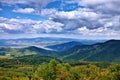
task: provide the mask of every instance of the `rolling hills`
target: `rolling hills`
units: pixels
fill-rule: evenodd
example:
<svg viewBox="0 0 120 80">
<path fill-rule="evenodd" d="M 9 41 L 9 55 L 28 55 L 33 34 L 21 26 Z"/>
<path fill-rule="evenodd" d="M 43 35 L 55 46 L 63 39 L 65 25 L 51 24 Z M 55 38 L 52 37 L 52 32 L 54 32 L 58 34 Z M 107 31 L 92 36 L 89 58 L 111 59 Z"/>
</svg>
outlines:
<svg viewBox="0 0 120 80">
<path fill-rule="evenodd" d="M 62 60 L 63 61 L 83 61 L 100 62 L 111 62 L 120 63 L 120 40 L 110 40 L 102 43 L 98 43 L 90 45 L 84 45 L 80 43 L 80 44 L 76 42 L 71 42 L 63 44 L 51 46 L 52 47 L 59 50 L 63 50 L 67 49 L 69 50 L 57 52 L 55 51 L 47 50 L 33 46 L 31 46 L 23 48 L 17 48 L 1 47 L 0 50 L 0 58 L 3 57 L 10 58 L 14 58 L 27 55 L 39 54 L 39 55 L 55 57 L 58 59 Z"/>
<path fill-rule="evenodd" d="M 50 55 L 57 52 L 49 50 L 47 50 L 33 46 L 28 46 L 30 47 L 19 48 L 15 48 L 5 47 L 1 47 L 0 50 L 0 56 L 6 56 L 8 58 L 13 57 L 11 58 L 16 57 L 27 55 L 37 54 L 44 55 Z"/>
<path fill-rule="evenodd" d="M 51 59 L 55 59 L 53 57 L 50 57 L 50 56 L 38 55 L 38 54 L 34 54 L 34 55 L 25 55 L 26 56 L 16 57 L 16 58 L 12 58 L 12 59 L 0 59 L 0 67 L 14 67 L 15 65 L 19 65 L 22 64 L 23 65 L 24 64 L 24 65 L 38 65 L 43 63 L 48 63 Z M 56 59 L 57 60 L 57 59 Z M 13 65 L 14 65 L 14 66 Z"/>
</svg>

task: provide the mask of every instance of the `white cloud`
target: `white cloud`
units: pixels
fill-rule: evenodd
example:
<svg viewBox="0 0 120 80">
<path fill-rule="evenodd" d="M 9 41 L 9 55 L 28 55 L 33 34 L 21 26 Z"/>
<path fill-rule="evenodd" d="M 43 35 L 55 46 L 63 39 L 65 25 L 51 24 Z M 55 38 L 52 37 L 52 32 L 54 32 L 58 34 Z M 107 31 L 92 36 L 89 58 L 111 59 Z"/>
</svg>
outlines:
<svg viewBox="0 0 120 80">
<path fill-rule="evenodd" d="M 68 30 L 68 32 L 74 30 L 78 28 L 81 28 L 82 26 L 86 26 L 87 28 L 93 30 L 91 29 L 95 29 L 99 28 L 100 29 L 105 27 L 109 27 L 111 29 L 116 30 L 120 30 L 119 26 L 120 26 L 119 22 L 120 16 L 118 15 L 111 16 L 111 15 L 100 13 L 88 8 L 81 8 L 79 9 L 67 12 L 63 11 L 59 11 L 55 9 L 44 9 L 41 11 L 41 15 L 48 17 L 52 20 L 58 22 L 63 23 L 64 25 L 64 31 L 65 29 L 67 33 Z"/>
<path fill-rule="evenodd" d="M 0 11 L 2 11 L 2 8 L 0 8 Z"/>
<path fill-rule="evenodd" d="M 9 19 L 1 17 L 0 18 L 1 24 L 0 22 L 0 27 L 2 30 L 3 32 L 3 29 L 5 33 L 11 33 L 11 31 L 14 31 L 12 33 L 14 33 L 15 30 L 15 32 L 18 31 L 18 33 L 55 33 L 56 32 L 57 33 L 62 31 L 62 28 L 63 24 L 58 22 L 55 22 L 50 20 L 42 21 L 38 21 L 27 19 L 14 19 L 16 18 Z"/>
<path fill-rule="evenodd" d="M 81 0 L 80 3 L 84 5 L 95 5 L 102 4 L 114 1 L 116 0 Z"/>
<path fill-rule="evenodd" d="M 95 29 L 89 30 L 91 29 L 88 29 L 85 25 L 84 27 L 78 28 L 76 32 L 77 32 L 85 36 L 102 36 L 106 37 L 107 35 L 107 37 L 114 36 L 118 36 L 120 32 L 118 32 L 114 30 L 103 27 L 102 27 Z"/>
<path fill-rule="evenodd" d="M 31 8 L 27 8 L 21 9 L 23 8 L 20 8 L 13 10 L 13 12 L 26 13 L 28 14 L 36 12 L 35 11 L 35 9 Z"/>
<path fill-rule="evenodd" d="M 80 27 L 80 25 L 82 26 L 86 26 L 87 25 L 89 27 L 97 27 L 97 23 L 94 23 L 94 21 L 97 21 L 101 16 L 101 14 L 96 13 L 86 8 L 82 8 L 84 9 L 80 9 L 68 12 L 55 10 L 56 9 L 50 9 L 52 10 L 45 9 L 41 11 L 41 15 L 48 17 L 54 21 L 59 22 L 64 24 L 64 29 L 71 30 L 72 29 L 73 31 L 75 27 L 76 28 Z"/>
<path fill-rule="evenodd" d="M 82 0 L 78 3 L 80 3 L 80 5 L 82 5 L 94 10 L 96 12 L 100 12 L 106 14 L 112 15 L 116 15 L 120 14 L 120 9 L 118 9 L 120 6 L 120 0 Z"/>
<path fill-rule="evenodd" d="M 52 18 L 57 18 L 70 19 L 75 19 L 79 18 L 79 19 L 83 18 L 87 18 L 92 19 L 100 17 L 98 16 L 100 15 L 94 12 L 89 10 L 90 9 L 84 8 L 82 9 L 80 9 L 68 12 L 62 11 L 58 11 L 54 9 L 44 9 L 41 11 L 41 15 L 46 16 Z"/>
<path fill-rule="evenodd" d="M 62 30 L 62 28 L 63 24 L 56 22 L 48 20 L 46 21 L 44 21 L 36 24 L 32 26 L 34 30 L 36 30 L 39 34 L 39 32 L 48 33 L 55 33 L 63 31 Z"/>
</svg>

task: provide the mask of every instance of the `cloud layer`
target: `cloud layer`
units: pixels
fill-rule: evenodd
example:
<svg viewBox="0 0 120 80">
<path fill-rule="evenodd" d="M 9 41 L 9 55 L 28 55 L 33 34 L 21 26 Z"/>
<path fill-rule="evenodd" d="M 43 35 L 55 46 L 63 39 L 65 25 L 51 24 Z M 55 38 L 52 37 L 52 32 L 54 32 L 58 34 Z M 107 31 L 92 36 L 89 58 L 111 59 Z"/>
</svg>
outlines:
<svg viewBox="0 0 120 80">
<path fill-rule="evenodd" d="M 63 24 L 49 20 L 43 21 L 36 21 L 28 19 L 16 19 L 12 18 L 14 19 L 9 19 L 1 17 L 0 18 L 0 23 L 1 21 L 0 25 L 0 29 L 1 31 L 0 32 L 3 33 L 13 33 L 11 32 L 15 33 L 15 32 L 19 34 L 22 33 L 35 33 L 33 34 L 38 33 L 54 33 L 61 32 L 62 31 L 62 27 L 60 27 L 64 25 Z"/>
<path fill-rule="evenodd" d="M 13 6 L 15 5 L 18 7 L 13 8 L 12 12 L 15 13 L 27 14 L 31 14 L 43 16 L 47 18 L 46 20 L 42 21 L 43 20 L 38 20 L 38 21 L 30 19 L 12 18 L 11 19 L 0 16 L 0 33 L 18 34 L 25 33 L 35 33 L 39 34 L 43 33 L 48 34 L 71 34 L 83 36 L 101 36 L 106 37 L 116 36 L 118 37 L 120 33 L 120 8 L 119 10 L 120 5 L 120 1 L 118 0 L 37 0 L 39 1 L 31 0 L 10 0 L 8 3 L 8 0 L 2 0 L 0 3 L 3 5 L 9 5 Z M 57 1 L 61 3 L 60 4 L 59 8 L 55 6 Z M 22 7 L 16 4 L 23 4 L 28 6 L 26 7 Z M 1 11 L 4 9 L 0 8 L 0 12 Z"/>
</svg>

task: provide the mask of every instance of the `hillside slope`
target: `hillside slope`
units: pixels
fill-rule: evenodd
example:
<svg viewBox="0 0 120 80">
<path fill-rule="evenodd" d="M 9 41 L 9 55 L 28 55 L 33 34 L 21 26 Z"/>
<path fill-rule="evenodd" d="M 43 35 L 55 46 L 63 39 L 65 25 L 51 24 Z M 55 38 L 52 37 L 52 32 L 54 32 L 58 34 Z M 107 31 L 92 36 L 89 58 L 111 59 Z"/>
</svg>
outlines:
<svg viewBox="0 0 120 80">
<path fill-rule="evenodd" d="M 20 64 L 24 65 L 22 64 L 27 65 L 38 65 L 44 63 L 48 63 L 51 59 L 55 59 L 53 57 L 47 56 L 36 54 L 34 55 L 28 55 L 14 58 L 10 59 L 0 59 L 0 67 L 8 67 L 9 68 L 13 66 L 14 65 L 15 66 L 16 65 L 20 65 Z M 59 61 L 59 60 L 58 59 L 58 61 Z"/>
<path fill-rule="evenodd" d="M 99 43 L 92 45 L 75 46 L 75 47 L 67 51 L 62 52 L 58 55 L 62 57 L 59 57 L 64 60 L 79 60 L 92 61 L 96 61 L 111 62 L 116 62 L 120 63 L 120 40 L 110 40 L 108 41 L 103 43 Z"/>
<path fill-rule="evenodd" d="M 49 50 L 47 50 L 33 46 L 29 46 L 31 47 L 20 48 L 16 48 L 2 47 L 0 49 L 0 56 L 13 57 L 17 57 L 27 55 L 37 54 L 44 55 L 50 55 L 57 52 Z"/>
<path fill-rule="evenodd" d="M 72 48 L 78 45 L 83 45 L 81 42 L 73 41 L 69 42 L 65 42 L 67 43 L 58 44 L 49 46 L 46 46 L 46 47 L 59 52 L 67 50 Z"/>
</svg>

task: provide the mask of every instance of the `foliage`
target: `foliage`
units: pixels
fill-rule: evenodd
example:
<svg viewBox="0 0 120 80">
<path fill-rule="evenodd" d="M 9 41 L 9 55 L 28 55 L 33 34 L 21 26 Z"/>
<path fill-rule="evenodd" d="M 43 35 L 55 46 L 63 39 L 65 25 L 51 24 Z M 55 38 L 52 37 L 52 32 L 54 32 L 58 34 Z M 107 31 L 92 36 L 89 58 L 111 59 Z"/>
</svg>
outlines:
<svg viewBox="0 0 120 80">
<path fill-rule="evenodd" d="M 44 63 L 42 62 L 47 63 L 52 59 L 54 58 L 49 56 L 38 55 L 34 54 L 36 55 L 28 55 L 14 58 L 10 59 L 1 59 L 0 62 L 0 67 L 9 67 L 7 68 L 11 67 L 15 67 L 14 66 L 19 64 L 19 65 L 23 64 L 22 65 L 24 64 L 25 65 L 29 64 L 27 65 L 38 65 Z"/>
<path fill-rule="evenodd" d="M 11 64 L 14 65 L 14 67 L 10 67 L 4 68 L 6 67 L 0 67 L 0 80 L 120 80 L 120 64 L 111 64 L 106 67 L 102 67 L 92 63 L 76 65 L 72 66 L 68 63 L 61 63 L 58 61 L 54 59 L 53 59 L 48 63 L 43 63 L 38 66 L 37 65 L 27 64 Z M 8 63 L 10 64 L 12 63 Z M 97 64 L 99 64 L 98 62 Z"/>
<path fill-rule="evenodd" d="M 74 67 L 69 65 L 68 63 L 58 63 L 57 61 L 53 60 L 48 64 L 43 64 L 39 66 L 38 67 L 35 73 L 34 74 L 38 80 L 40 79 L 47 80 L 120 80 L 120 65 L 112 64 L 109 66 L 105 68 L 103 68 L 99 67 L 93 64 L 83 65 L 78 66 L 74 66 Z"/>
</svg>

